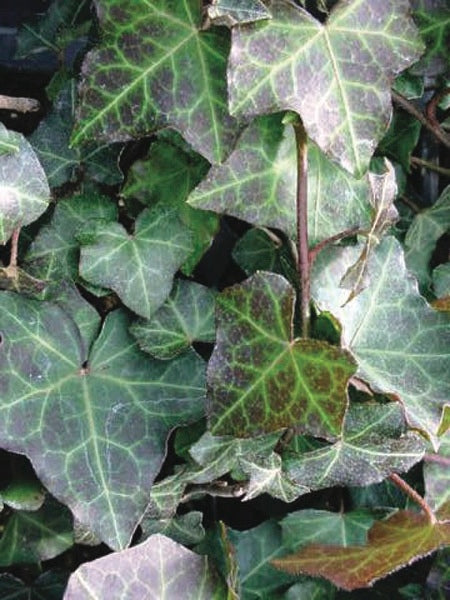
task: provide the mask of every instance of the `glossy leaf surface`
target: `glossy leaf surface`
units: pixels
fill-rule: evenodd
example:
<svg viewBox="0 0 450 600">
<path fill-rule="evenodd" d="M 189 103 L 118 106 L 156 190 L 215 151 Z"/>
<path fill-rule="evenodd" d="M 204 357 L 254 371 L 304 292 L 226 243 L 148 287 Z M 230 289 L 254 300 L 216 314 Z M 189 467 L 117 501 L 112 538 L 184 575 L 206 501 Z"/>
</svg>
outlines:
<svg viewBox="0 0 450 600">
<path fill-rule="evenodd" d="M 228 71 L 231 113 L 236 115 L 246 117 L 289 109 L 299 114 L 309 136 L 326 153 L 348 170 L 358 176 L 366 170 L 373 151 L 386 130 L 391 115 L 390 86 L 391 78 L 417 60 L 424 49 L 409 14 L 409 3 L 405 0 L 386 3 L 367 0 L 355 0 L 339 3 L 323 25 L 304 10 L 288 0 L 274 0 L 270 5 L 272 19 L 262 24 L 249 24 L 234 29 Z"/>
<path fill-rule="evenodd" d="M 5 389 L 1 404 L 0 436 L 2 448 L 26 454 L 31 460 L 39 478 L 56 497 L 69 506 L 76 517 L 114 549 L 126 546 L 149 500 L 149 490 L 166 454 L 166 439 L 171 429 L 179 424 L 200 418 L 203 412 L 204 374 L 203 361 L 191 352 L 172 362 L 156 362 L 139 351 L 127 331 L 129 323 L 123 312 L 115 312 L 108 317 L 89 355 L 74 322 L 63 310 L 55 305 L 25 299 L 17 295 L 4 292 L 0 298 L 2 309 L 2 345 L 0 353 L 0 380 Z"/>
<path fill-rule="evenodd" d="M 320 437 L 333 438 L 340 433 L 347 404 L 347 382 L 356 369 L 350 354 L 324 342 L 313 340 L 294 340 L 292 329 L 294 292 L 286 280 L 278 275 L 261 272 L 223 292 L 217 299 L 217 342 L 208 366 L 209 418 L 212 434 L 231 434 L 242 437 L 272 431 L 291 426 Z"/>
<path fill-rule="evenodd" d="M 239 128 L 236 120 L 229 115 L 227 107 L 225 71 L 229 42 L 226 35 L 218 31 L 200 32 L 201 19 L 200 4 L 195 0 L 188 0 L 184 2 L 135 0 L 96 0 L 97 11 L 103 33 L 101 46 L 88 54 L 84 61 L 79 122 L 74 134 L 73 142 L 78 143 L 100 135 L 109 141 L 123 141 L 148 134 L 157 128 L 174 127 L 200 153 L 212 162 L 219 162 L 231 149 Z"/>
</svg>

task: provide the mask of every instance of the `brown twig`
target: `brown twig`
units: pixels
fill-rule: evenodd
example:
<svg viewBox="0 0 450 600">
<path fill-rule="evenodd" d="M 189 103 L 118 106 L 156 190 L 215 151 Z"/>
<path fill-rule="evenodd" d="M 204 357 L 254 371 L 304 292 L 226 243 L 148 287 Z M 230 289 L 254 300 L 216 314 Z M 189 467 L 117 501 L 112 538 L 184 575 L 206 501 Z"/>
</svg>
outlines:
<svg viewBox="0 0 450 600">
<path fill-rule="evenodd" d="M 421 208 L 405 195 L 401 195 L 398 199 L 411 209 L 414 213 L 418 213 L 417 214 L 421 212 Z"/>
<path fill-rule="evenodd" d="M 440 174 L 447 177 L 450 177 L 450 169 L 446 168 L 440 166 L 430 162 L 422 159 L 418 157 L 412 156 L 410 162 L 413 166 L 422 167 Z"/>
<path fill-rule="evenodd" d="M 310 266 L 311 268 L 318 255 L 325 247 L 343 239 L 360 233 L 365 233 L 359 227 L 355 227 L 339 233 L 324 240 L 315 245 L 309 252 L 309 257 Z"/>
<path fill-rule="evenodd" d="M 425 114 L 430 123 L 434 125 L 435 127 L 440 128 L 440 124 L 436 116 L 436 111 L 438 106 L 440 102 L 446 95 L 450 94 L 450 86 L 441 90 L 435 94 L 431 99 L 426 106 L 425 110 Z"/>
<path fill-rule="evenodd" d="M 11 238 L 10 262 L 8 266 L 11 270 L 17 268 L 18 254 L 18 245 L 21 228 L 19 225 L 13 232 Z"/>
<path fill-rule="evenodd" d="M 418 109 L 415 105 L 399 93 L 392 91 L 392 97 L 395 103 L 417 119 L 421 124 L 434 134 L 435 137 L 443 144 L 450 149 L 450 137 L 443 132 L 440 126 L 430 121 L 425 114 Z"/>
<path fill-rule="evenodd" d="M 308 212 L 307 193 L 307 135 L 302 123 L 299 118 L 293 125 L 295 133 L 297 152 L 297 199 L 296 203 L 297 211 L 297 252 L 298 256 L 297 267 L 300 282 L 301 294 L 301 304 L 300 308 L 301 316 L 301 334 L 303 338 L 309 337 L 310 313 L 310 269 L 308 239 L 308 223 L 307 216 Z"/>
<path fill-rule="evenodd" d="M 20 97 L 13 97 L 0 94 L 0 109 L 9 110 L 26 113 L 27 112 L 34 112 L 40 110 L 40 104 L 37 99 Z"/>
<path fill-rule="evenodd" d="M 388 478 L 398 487 L 417 504 L 420 506 L 423 511 L 427 516 L 431 524 L 435 524 L 437 520 L 435 515 L 431 508 L 422 496 L 415 491 L 407 482 L 398 475 L 393 472 Z"/>
<path fill-rule="evenodd" d="M 442 456 L 438 454 L 428 454 L 428 453 L 424 455 L 423 460 L 426 462 L 431 462 L 436 463 L 442 466 L 445 466 L 450 467 L 450 458 Z"/>
</svg>

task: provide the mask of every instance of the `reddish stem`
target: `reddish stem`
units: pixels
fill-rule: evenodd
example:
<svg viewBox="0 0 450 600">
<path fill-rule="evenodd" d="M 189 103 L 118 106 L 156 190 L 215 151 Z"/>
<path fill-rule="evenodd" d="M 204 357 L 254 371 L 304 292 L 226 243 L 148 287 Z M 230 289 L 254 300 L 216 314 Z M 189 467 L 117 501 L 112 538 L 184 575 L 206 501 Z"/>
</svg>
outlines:
<svg viewBox="0 0 450 600">
<path fill-rule="evenodd" d="M 450 458 L 446 457 L 436 454 L 425 454 L 423 458 L 424 462 L 431 462 L 436 463 L 442 466 L 445 466 L 450 467 Z"/>
<path fill-rule="evenodd" d="M 440 124 L 436 116 L 436 112 L 438 105 L 443 98 L 450 93 L 450 86 L 440 91 L 435 94 L 428 103 L 425 110 L 425 114 L 430 123 L 435 127 L 440 128 Z"/>
<path fill-rule="evenodd" d="M 354 235 L 358 233 L 365 233 L 357 227 L 355 227 L 339 233 L 324 240 L 315 245 L 309 252 L 309 256 L 310 268 L 311 268 L 317 256 L 324 248 L 333 243 L 341 240 L 347 237 Z"/>
<path fill-rule="evenodd" d="M 407 482 L 398 475 L 393 472 L 389 477 L 389 479 L 417 504 L 419 505 L 428 518 L 430 524 L 435 524 L 437 520 L 435 515 L 431 508 L 422 496 L 415 491 Z"/>
</svg>

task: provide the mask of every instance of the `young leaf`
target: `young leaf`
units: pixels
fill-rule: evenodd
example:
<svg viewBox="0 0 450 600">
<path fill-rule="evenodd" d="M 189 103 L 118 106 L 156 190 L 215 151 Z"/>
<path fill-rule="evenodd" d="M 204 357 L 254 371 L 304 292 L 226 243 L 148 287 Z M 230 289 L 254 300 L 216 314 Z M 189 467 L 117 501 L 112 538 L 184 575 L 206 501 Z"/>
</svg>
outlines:
<svg viewBox="0 0 450 600">
<path fill-rule="evenodd" d="M 338 3 L 324 26 L 304 10 L 288 0 L 275 0 L 269 5 L 273 18 L 265 23 L 244 25 L 233 29 L 228 72 L 231 113 L 237 116 L 250 117 L 286 109 L 295 111 L 300 115 L 307 133 L 318 146 L 346 169 L 359 177 L 366 171 L 375 147 L 384 134 L 391 116 L 390 87 L 392 78 L 419 58 L 423 48 L 416 29 L 409 15 L 409 3 L 405 0 L 388 3 L 370 0 L 354 0 Z"/>
<path fill-rule="evenodd" d="M 231 27 L 235 25 L 263 20 L 271 17 L 270 12 L 261 0 L 212 0 L 211 4 L 207 9 L 208 16 L 212 24 L 217 25 L 223 25 Z"/>
<path fill-rule="evenodd" d="M 225 600 L 226 592 L 224 583 L 220 581 L 206 556 L 200 556 L 162 535 L 156 534 L 141 544 L 82 565 L 71 575 L 63 600 L 78 600 L 82 598 L 89 600 L 96 600 L 107 597 L 120 598 L 154 598 L 160 600 L 171 600 L 178 598 L 185 600 Z"/>
<path fill-rule="evenodd" d="M 199 31 L 201 20 L 200 3 L 196 0 L 187 0 L 183 2 L 137 0 L 125 3 L 120 0 L 95 0 L 102 33 L 102 45 L 88 54 L 84 61 L 79 120 L 73 138 L 74 145 L 99 136 L 109 141 L 123 141 L 146 135 L 157 128 L 174 127 L 200 153 L 212 162 L 220 162 L 232 148 L 239 129 L 237 121 L 228 114 L 225 72 L 229 41 L 222 31 L 217 30 L 209 32 Z"/>
<path fill-rule="evenodd" d="M 175 356 L 191 345 L 194 341 L 213 342 L 215 338 L 214 307 L 214 292 L 196 283 L 183 280 L 177 280 L 168 299 L 150 320 L 140 319 L 131 326 L 130 331 L 137 340 L 141 349 L 149 353 L 156 358 L 165 359 Z"/>
<path fill-rule="evenodd" d="M 345 419 L 342 437 L 334 444 L 295 456 L 288 456 L 285 462 L 285 468 L 289 477 L 294 481 L 314 490 L 337 485 L 364 486 L 381 481 L 391 473 L 407 471 L 423 457 L 425 446 L 423 439 L 415 432 L 404 433 L 404 419 L 400 405 L 392 403 L 387 405 L 371 404 L 351 405 Z"/>
<path fill-rule="evenodd" d="M 54 558 L 69 548 L 73 545 L 72 519 L 69 511 L 54 500 L 48 499 L 40 509 L 32 512 L 16 511 L 9 518 L 0 539 L 0 567 L 21 563 L 36 563 Z"/>
<path fill-rule="evenodd" d="M 17 150 L 0 154 L 0 244 L 6 244 L 15 228 L 29 224 L 36 220 L 47 208 L 50 198 L 50 191 L 44 171 L 34 151 L 22 134 L 9 131 L 7 140 L 8 148 Z"/>
<path fill-rule="evenodd" d="M 191 352 L 173 361 L 157 362 L 139 351 L 127 331 L 129 323 L 124 313 L 116 311 L 108 316 L 101 332 L 88 355 L 77 328 L 72 320 L 62 309 L 49 303 L 30 300 L 4 291 L 0 296 L 2 311 L 2 345 L 0 351 L 0 380 L 3 390 L 1 405 L 0 434 L 0 447 L 28 455 L 38 476 L 51 493 L 69 506 L 77 519 L 87 526 L 113 549 L 126 546 L 149 501 L 149 490 L 165 456 L 167 435 L 175 426 L 201 418 L 204 411 L 204 368 L 202 360 Z"/>
<path fill-rule="evenodd" d="M 321 310 L 328 310 L 342 323 L 342 343 L 353 353 L 358 362 L 358 375 L 370 384 L 375 390 L 397 395 L 405 409 L 408 422 L 435 438 L 441 421 L 443 407 L 448 401 L 450 390 L 449 348 L 450 344 L 450 320 L 444 313 L 440 314 L 430 308 L 419 294 L 416 283 L 407 272 L 400 244 L 393 237 L 386 237 L 374 250 L 368 262 L 367 272 L 370 279 L 370 285 L 346 305 L 347 292 L 338 287 L 338 283 L 360 252 L 359 246 L 336 248 L 323 251 L 314 265 L 312 281 L 312 294 Z"/>
<path fill-rule="evenodd" d="M 293 574 L 302 573 L 326 578 L 345 590 L 351 590 L 370 586 L 375 581 L 450 543 L 450 522 L 442 520 L 432 525 L 425 515 L 404 511 L 399 511 L 384 521 L 377 521 L 369 532 L 369 540 L 367 546 L 356 546 L 342 547 L 315 544 L 306 547 L 295 554 L 271 561 L 276 567 Z"/>
<path fill-rule="evenodd" d="M 208 365 L 209 421 L 213 435 L 231 434 L 242 438 L 291 426 L 316 436 L 332 439 L 340 433 L 347 404 L 347 384 L 356 367 L 351 355 L 325 342 L 309 339 L 292 339 L 294 291 L 284 278 L 274 274 L 260 272 L 242 283 L 229 288 L 217 297 L 217 343 Z"/>
<path fill-rule="evenodd" d="M 153 209 L 145 209 L 136 220 L 134 234 L 130 236 L 120 223 L 103 224 L 98 222 L 86 227 L 78 237 L 82 245 L 79 270 L 82 277 L 95 285 L 110 288 L 115 291 L 124 304 L 140 316 L 150 318 L 160 307 L 170 294 L 175 273 L 191 252 L 191 236 L 188 230 L 178 217 L 175 209 L 158 204 Z"/>
<path fill-rule="evenodd" d="M 433 206 L 419 213 L 413 221 L 409 229 L 405 238 L 405 258 L 408 269 L 417 277 L 420 287 L 426 290 L 431 282 L 430 269 L 429 264 L 438 239 L 448 231 L 450 227 L 450 186 L 447 186 L 439 198 Z"/>
<path fill-rule="evenodd" d="M 192 206 L 234 216 L 258 226 L 264 226 L 280 229 L 292 239 L 297 238 L 296 223 L 296 189 L 297 163 L 294 132 L 291 126 L 283 125 L 283 115 L 277 114 L 255 119 L 241 135 L 233 152 L 223 164 L 212 167 L 208 175 L 189 196 L 188 203 Z M 308 224 L 309 242 L 313 245 L 344 230 L 356 227 L 367 227 L 370 223 L 369 184 L 367 178 L 356 180 L 334 164 L 314 145 L 310 144 L 308 152 Z"/>
</svg>

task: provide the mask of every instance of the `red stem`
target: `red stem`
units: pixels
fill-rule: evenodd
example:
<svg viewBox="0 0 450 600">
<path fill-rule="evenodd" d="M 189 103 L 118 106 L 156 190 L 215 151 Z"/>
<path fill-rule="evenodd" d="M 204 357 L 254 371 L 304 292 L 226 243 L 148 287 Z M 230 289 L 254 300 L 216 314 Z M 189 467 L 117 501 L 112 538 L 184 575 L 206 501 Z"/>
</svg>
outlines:
<svg viewBox="0 0 450 600">
<path fill-rule="evenodd" d="M 435 515 L 431 508 L 422 496 L 415 491 L 407 482 L 398 475 L 393 472 L 388 478 L 396 485 L 417 504 L 420 506 L 423 511 L 427 516 L 430 524 L 435 524 L 437 520 Z"/>
<path fill-rule="evenodd" d="M 442 466 L 445 466 L 450 467 L 450 458 L 446 457 L 436 454 L 425 454 L 423 458 L 424 462 L 431 462 L 436 463 Z"/>
</svg>

